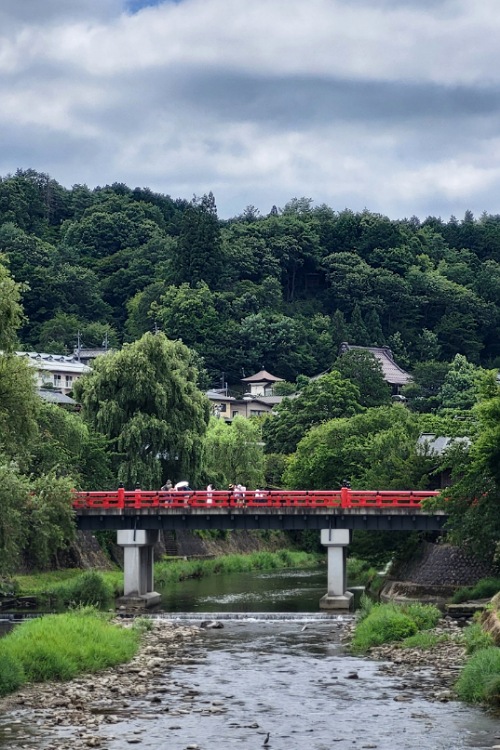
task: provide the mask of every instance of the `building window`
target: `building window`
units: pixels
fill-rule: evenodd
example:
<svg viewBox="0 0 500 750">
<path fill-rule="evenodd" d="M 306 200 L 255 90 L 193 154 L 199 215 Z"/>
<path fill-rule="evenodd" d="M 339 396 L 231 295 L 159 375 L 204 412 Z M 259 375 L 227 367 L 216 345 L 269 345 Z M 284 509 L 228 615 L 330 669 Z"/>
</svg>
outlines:
<svg viewBox="0 0 500 750">
<path fill-rule="evenodd" d="M 250 415 L 253 416 L 260 416 L 264 414 L 266 412 L 262 410 L 255 410 L 251 409 L 250 411 Z"/>
<path fill-rule="evenodd" d="M 225 404 L 220 404 L 218 408 L 221 413 L 225 413 L 226 411 L 226 404 L 224 403 Z"/>
<path fill-rule="evenodd" d="M 66 374 L 65 379 L 66 388 L 70 388 L 72 386 L 72 382 L 73 378 L 71 375 L 67 375 Z"/>
<path fill-rule="evenodd" d="M 56 387 L 60 387 L 61 383 L 61 375 L 59 374 L 54 374 L 53 377 L 54 386 Z"/>
<path fill-rule="evenodd" d="M 239 415 L 239 412 L 233 410 L 232 414 L 232 418 L 234 418 Z"/>
</svg>

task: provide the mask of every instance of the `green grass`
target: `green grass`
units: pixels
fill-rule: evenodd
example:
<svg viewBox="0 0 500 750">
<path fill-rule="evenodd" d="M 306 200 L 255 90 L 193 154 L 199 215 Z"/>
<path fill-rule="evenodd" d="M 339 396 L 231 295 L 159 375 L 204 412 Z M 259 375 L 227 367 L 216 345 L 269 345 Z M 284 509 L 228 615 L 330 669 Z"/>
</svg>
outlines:
<svg viewBox="0 0 500 750">
<path fill-rule="evenodd" d="M 450 639 L 448 635 L 444 635 L 438 636 L 432 633 L 426 631 L 421 631 L 401 642 L 401 647 L 404 649 L 411 649 L 416 648 L 422 650 L 428 650 L 441 643 L 448 642 Z"/>
<path fill-rule="evenodd" d="M 457 604 L 461 603 L 465 601 L 491 598 L 500 591 L 500 579 L 496 578 L 488 578 L 479 580 L 474 586 L 468 587 L 464 587 L 456 591 L 451 598 L 451 602 Z"/>
<path fill-rule="evenodd" d="M 377 570 L 364 560 L 353 557 L 347 559 L 347 575 L 348 585 L 353 586 L 366 586 L 370 584 L 373 579 L 377 576 Z"/>
<path fill-rule="evenodd" d="M 464 628 L 461 634 L 462 639 L 468 654 L 472 654 L 481 649 L 484 649 L 494 645 L 493 639 L 490 633 L 484 630 L 479 622 L 472 622 Z"/>
<path fill-rule="evenodd" d="M 221 574 L 285 568 L 298 568 L 311 567 L 318 564 L 319 556 L 315 554 L 284 549 L 277 552 L 262 551 L 244 555 L 236 554 L 201 560 L 177 560 L 163 561 L 156 564 L 155 569 L 155 581 L 161 586 L 191 578 L 199 578 L 216 574 Z"/>
<path fill-rule="evenodd" d="M 0 695 L 4 695 L 18 688 L 25 682 L 40 682 L 50 680 L 68 680 L 83 672 L 95 672 L 130 660 L 137 652 L 140 636 L 138 630 L 121 628 L 110 623 L 107 618 L 88 608 L 59 615 L 50 615 L 25 622 L 15 628 L 11 633 L 0 640 Z"/>
<path fill-rule="evenodd" d="M 476 651 L 464 667 L 455 687 L 459 698 L 469 703 L 485 703 L 495 705 L 500 705 L 500 648 L 494 647 L 488 647 Z"/>
<path fill-rule="evenodd" d="M 415 604 L 400 606 L 393 604 L 375 604 L 370 606 L 365 602 L 361 616 L 358 620 L 351 643 L 351 649 L 353 653 L 366 653 L 370 648 L 388 643 L 402 641 L 416 635 L 420 630 L 426 630 L 435 626 L 440 618 L 441 614 L 437 608 L 430 605 Z"/>
</svg>

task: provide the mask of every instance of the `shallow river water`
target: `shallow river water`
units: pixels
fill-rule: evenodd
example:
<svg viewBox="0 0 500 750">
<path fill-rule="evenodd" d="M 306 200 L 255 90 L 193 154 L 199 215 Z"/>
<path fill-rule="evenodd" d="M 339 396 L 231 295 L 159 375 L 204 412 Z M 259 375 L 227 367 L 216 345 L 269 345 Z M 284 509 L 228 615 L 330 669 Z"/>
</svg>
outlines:
<svg viewBox="0 0 500 750">
<path fill-rule="evenodd" d="M 204 631 L 190 648 L 195 664 L 179 665 L 151 684 L 151 692 L 132 704 L 118 723 L 100 727 L 106 750 L 120 750 L 133 744 L 149 750 L 184 750 L 190 746 L 206 750 L 271 748 L 275 750 L 318 750 L 376 748 L 380 750 L 460 750 L 500 746 L 500 716 L 456 702 L 440 703 L 426 699 L 433 685 L 429 673 L 395 679 L 379 672 L 380 662 L 349 656 L 340 641 L 351 616 L 321 616 L 317 604 L 324 582 L 319 572 L 290 571 L 285 574 L 260 574 L 246 590 L 229 590 L 227 583 L 212 584 L 196 595 L 186 613 L 188 597 L 187 591 L 171 606 L 172 618 L 201 620 L 202 612 L 220 613 L 224 628 Z M 45 739 L 54 742 L 56 730 L 49 737 L 31 721 L 26 711 L 21 726 L 12 725 L 12 717 L 0 714 L 0 748 L 18 750 L 29 732 L 42 748 Z M 309 613 L 293 601 L 292 590 L 301 602 L 312 601 Z"/>
</svg>

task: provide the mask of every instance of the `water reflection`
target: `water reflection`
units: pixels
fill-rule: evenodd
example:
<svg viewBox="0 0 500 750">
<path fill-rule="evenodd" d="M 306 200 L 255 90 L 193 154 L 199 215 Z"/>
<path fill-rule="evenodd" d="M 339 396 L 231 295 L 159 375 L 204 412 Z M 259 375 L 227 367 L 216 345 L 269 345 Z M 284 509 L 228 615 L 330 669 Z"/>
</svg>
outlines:
<svg viewBox="0 0 500 750">
<path fill-rule="evenodd" d="M 309 570 L 294 570 L 221 574 L 199 579 L 193 579 L 170 585 L 160 592 L 162 596 L 160 608 L 167 612 L 194 612 L 198 611 L 215 612 L 316 612 L 319 608 L 319 600 L 326 590 L 326 569 L 322 568 Z"/>
</svg>

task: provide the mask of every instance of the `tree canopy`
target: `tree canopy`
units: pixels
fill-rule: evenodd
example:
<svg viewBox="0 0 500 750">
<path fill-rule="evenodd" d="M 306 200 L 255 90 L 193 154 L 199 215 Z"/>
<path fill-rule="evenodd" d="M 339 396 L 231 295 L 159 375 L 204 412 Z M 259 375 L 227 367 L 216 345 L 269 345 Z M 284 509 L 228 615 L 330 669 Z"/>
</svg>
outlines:
<svg viewBox="0 0 500 750">
<path fill-rule="evenodd" d="M 116 478 L 128 487 L 138 484 L 145 489 L 160 488 L 164 473 L 176 480 L 188 478 L 195 485 L 201 469 L 201 444 L 209 419 L 209 402 L 197 387 L 197 373 L 191 351 L 179 341 L 169 341 L 163 333 L 155 334 L 146 333 L 139 341 L 124 346 L 122 350 L 96 359 L 92 372 L 75 383 L 75 394 L 82 404 L 83 417 L 110 442 L 113 453 L 112 463 Z"/>
</svg>

